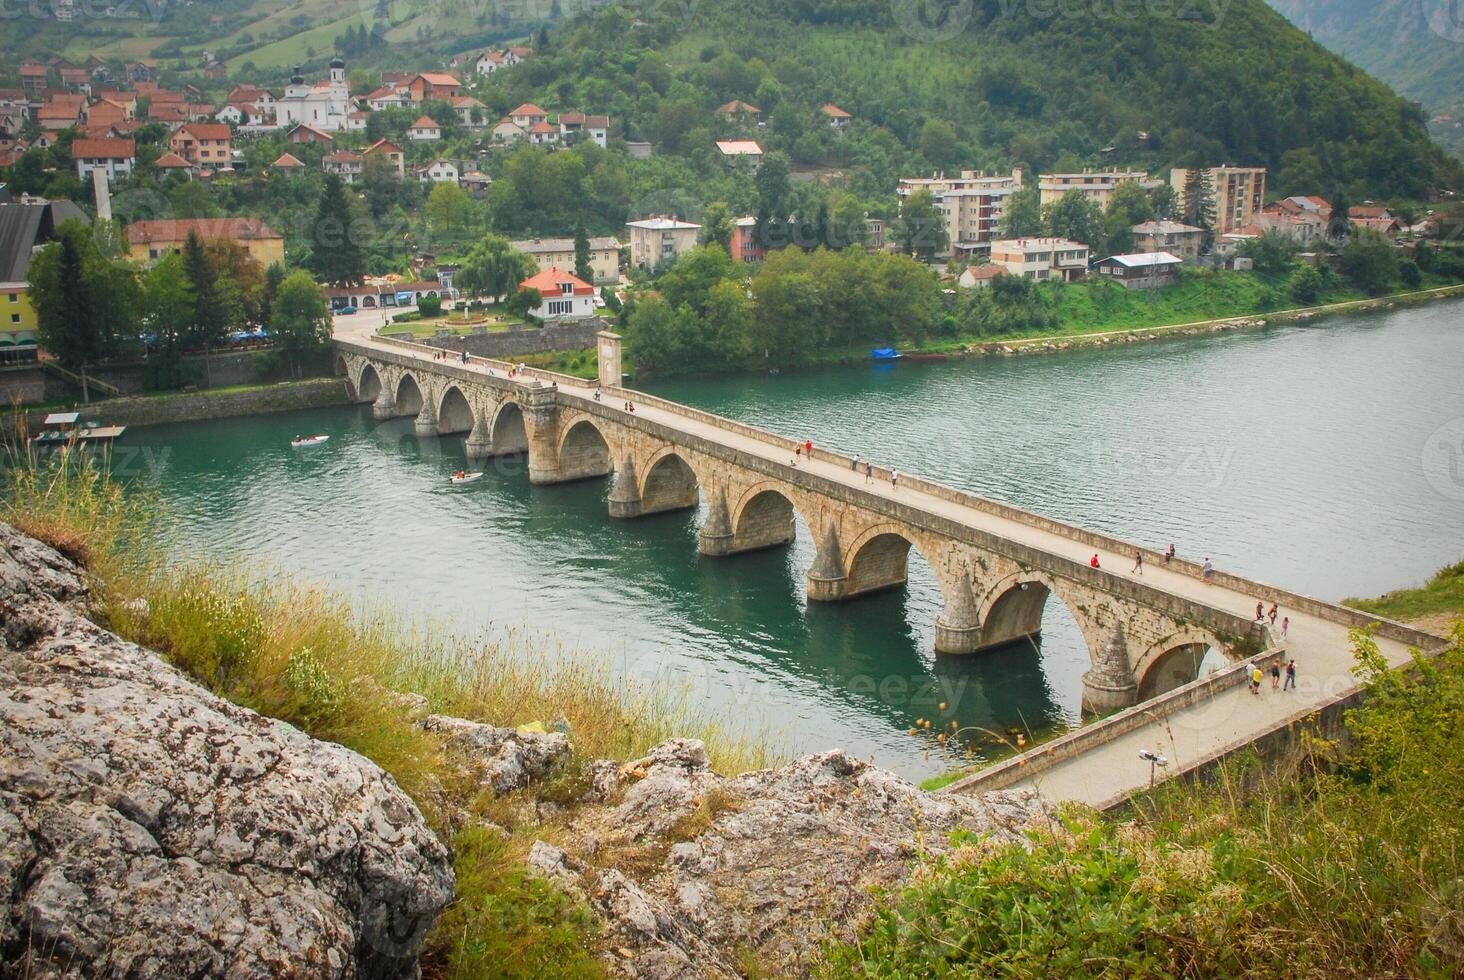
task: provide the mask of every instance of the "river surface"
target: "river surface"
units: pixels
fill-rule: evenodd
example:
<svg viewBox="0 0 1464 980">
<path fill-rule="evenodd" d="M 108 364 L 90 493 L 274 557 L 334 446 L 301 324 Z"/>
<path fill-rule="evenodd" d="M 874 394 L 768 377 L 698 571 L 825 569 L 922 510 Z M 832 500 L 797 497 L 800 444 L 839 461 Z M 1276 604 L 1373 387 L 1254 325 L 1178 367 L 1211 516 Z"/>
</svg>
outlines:
<svg viewBox="0 0 1464 980">
<path fill-rule="evenodd" d="M 691 511 L 617 523 L 606 515 L 607 480 L 531 488 L 521 461 L 501 460 L 471 486 L 448 487 L 445 476 L 463 465 L 462 437 L 418 440 L 409 418 L 376 425 L 364 406 L 132 430 L 118 447 L 115 465 L 161 493 L 192 552 L 226 560 L 268 564 L 368 601 L 383 601 L 465 633 L 513 630 L 550 639 L 535 655 L 606 658 L 620 676 L 671 685 L 705 711 L 775 735 L 794 753 L 840 746 L 917 778 L 950 766 L 949 751 L 907 730 L 945 701 L 961 724 L 997 731 L 1048 731 L 1075 722 L 1087 656 L 1073 619 L 1057 598 L 1049 599 L 1041 644 L 970 658 L 935 658 L 931 649 L 940 590 L 913 550 L 909 588 L 832 606 L 806 604 L 803 576 L 815 553 L 805 527 L 791 547 L 725 559 L 700 558 Z M 1175 543 L 1181 554 L 1331 600 L 1415 583 L 1464 555 L 1464 474 L 1448 447 L 1464 453 L 1464 302 L 1438 304 L 1267 330 L 1041 356 L 885 365 L 655 383 L 654 393 L 1154 547 Z M 317 431 L 332 436 L 325 445 L 292 451 L 289 437 Z"/>
</svg>

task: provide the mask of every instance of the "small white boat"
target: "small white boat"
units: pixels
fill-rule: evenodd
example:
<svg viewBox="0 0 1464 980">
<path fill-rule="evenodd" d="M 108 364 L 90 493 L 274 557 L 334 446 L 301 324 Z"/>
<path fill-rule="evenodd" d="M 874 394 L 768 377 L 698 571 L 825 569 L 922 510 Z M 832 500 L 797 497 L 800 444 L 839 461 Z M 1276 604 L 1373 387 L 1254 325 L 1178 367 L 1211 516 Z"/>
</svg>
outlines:
<svg viewBox="0 0 1464 980">
<path fill-rule="evenodd" d="M 468 472 L 460 474 L 453 474 L 449 477 L 450 483 L 458 484 L 471 482 L 482 477 L 484 473 L 480 472 Z"/>
<path fill-rule="evenodd" d="M 311 446 L 323 443 L 329 439 L 329 435 L 318 434 L 310 436 L 298 438 L 291 440 L 291 446 L 297 448 Z"/>
</svg>

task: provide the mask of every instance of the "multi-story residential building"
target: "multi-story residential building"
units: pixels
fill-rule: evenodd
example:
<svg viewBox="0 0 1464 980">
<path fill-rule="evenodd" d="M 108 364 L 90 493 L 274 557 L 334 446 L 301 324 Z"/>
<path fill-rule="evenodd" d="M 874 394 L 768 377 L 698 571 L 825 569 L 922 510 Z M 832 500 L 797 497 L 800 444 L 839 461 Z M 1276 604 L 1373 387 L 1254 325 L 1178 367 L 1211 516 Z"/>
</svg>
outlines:
<svg viewBox="0 0 1464 980">
<path fill-rule="evenodd" d="M 750 263 L 760 261 L 765 257 L 765 247 L 757 240 L 756 229 L 756 217 L 744 216 L 734 220 L 732 233 L 729 243 L 729 253 L 734 260 Z"/>
<path fill-rule="evenodd" d="M 363 174 L 364 160 L 361 155 L 350 151 L 343 150 L 328 154 L 322 158 L 322 168 L 325 173 L 339 175 L 345 183 L 352 184 Z"/>
<path fill-rule="evenodd" d="M 652 268 L 671 261 L 695 247 L 701 226 L 695 223 L 680 221 L 676 217 L 654 216 L 641 220 L 627 222 L 631 265 Z"/>
<path fill-rule="evenodd" d="M 1006 199 L 1023 187 L 1023 174 L 1019 168 L 1009 175 L 988 174 L 967 169 L 954 178 L 940 174 L 930 178 L 904 178 L 897 185 L 897 193 L 902 202 L 911 193 L 920 189 L 929 190 L 935 205 L 946 219 L 949 250 L 941 253 L 968 256 L 988 251 L 991 242 L 999 235 Z"/>
<path fill-rule="evenodd" d="M 416 168 L 415 172 L 419 181 L 432 183 L 447 182 L 457 183 L 459 178 L 459 170 L 454 162 L 439 158 L 429 165 Z"/>
<path fill-rule="evenodd" d="M 39 199 L 0 202 L 0 346 L 8 356 L 23 352 L 29 357 L 35 350 L 36 315 L 28 296 L 28 270 L 35 250 L 53 240 L 57 229 L 64 221 L 73 220 L 89 223 L 87 216 L 70 201 L 49 202 Z"/>
<path fill-rule="evenodd" d="M 457 77 L 448 73 L 438 72 L 417 73 L 408 83 L 407 88 L 414 104 L 429 100 L 450 100 L 459 94 L 461 83 Z"/>
<path fill-rule="evenodd" d="M 540 269 L 573 269 L 576 264 L 574 238 L 536 238 L 528 240 L 518 240 L 511 242 L 513 248 L 532 257 Z M 600 236 L 589 238 L 590 263 L 593 280 L 597 283 L 613 283 L 619 279 L 619 258 L 621 242 L 612 236 Z"/>
<path fill-rule="evenodd" d="M 1038 178 L 1041 205 L 1045 206 L 1060 199 L 1071 191 L 1079 191 L 1106 209 L 1114 191 L 1120 184 L 1132 181 L 1150 191 L 1162 185 L 1162 180 L 1152 179 L 1144 171 L 1096 171 L 1086 170 L 1080 173 L 1056 173 L 1040 174 Z"/>
<path fill-rule="evenodd" d="M 1218 236 L 1254 224 L 1255 216 L 1262 211 L 1267 170 L 1263 167 L 1238 167 L 1224 165 L 1206 169 L 1214 190 L 1215 218 L 1216 224 L 1213 230 Z M 1193 171 L 1184 167 L 1171 170 L 1170 183 L 1181 202 Z"/>
<path fill-rule="evenodd" d="M 604 115 L 587 115 L 578 111 L 560 113 L 557 120 L 560 136 L 565 143 L 572 143 L 580 139 L 590 139 L 602 148 L 607 146 L 608 136 L 609 117 Z"/>
<path fill-rule="evenodd" d="M 131 174 L 135 165 L 135 142 L 130 139 L 77 139 L 72 142 L 71 150 L 79 178 L 86 181 L 94 171 L 103 171 L 112 180 Z"/>
<path fill-rule="evenodd" d="M 433 141 L 440 140 L 442 135 L 440 126 L 429 117 L 424 115 L 415 121 L 408 129 L 406 135 L 408 140 L 417 141 Z"/>
<path fill-rule="evenodd" d="M 284 240 L 283 235 L 256 218 L 207 218 L 203 219 L 164 219 L 133 222 L 127 229 L 131 259 L 142 262 L 152 262 L 168 254 L 181 252 L 190 234 L 195 234 L 203 241 L 219 240 L 233 242 L 241 246 L 264 268 L 275 262 L 284 263 Z"/>
<path fill-rule="evenodd" d="M 513 123 L 526 132 L 537 123 L 546 122 L 548 117 L 547 112 L 536 105 L 529 103 L 525 103 L 516 108 L 508 115 Z"/>
<path fill-rule="evenodd" d="M 363 158 L 375 157 L 384 158 L 396 171 L 398 178 L 403 178 L 405 174 L 405 155 L 403 150 L 399 145 L 387 140 L 379 140 L 364 151 Z"/>
<path fill-rule="evenodd" d="M 169 150 L 186 161 L 198 171 L 215 171 L 221 169 L 232 169 L 232 135 L 229 125 L 222 123 L 187 123 L 174 132 L 169 139 Z"/>
<path fill-rule="evenodd" d="M 1040 281 L 1074 281 L 1083 277 L 1087 272 L 1090 250 L 1086 244 L 1060 238 L 1030 237 L 1015 239 L 998 240 L 991 243 L 991 264 L 1005 267 L 1008 273 Z"/>
<path fill-rule="evenodd" d="M 1153 220 L 1134 225 L 1132 230 L 1136 252 L 1167 252 L 1178 256 L 1183 260 L 1192 261 L 1198 257 L 1203 246 L 1205 235 L 1203 228 L 1169 220 Z"/>
</svg>

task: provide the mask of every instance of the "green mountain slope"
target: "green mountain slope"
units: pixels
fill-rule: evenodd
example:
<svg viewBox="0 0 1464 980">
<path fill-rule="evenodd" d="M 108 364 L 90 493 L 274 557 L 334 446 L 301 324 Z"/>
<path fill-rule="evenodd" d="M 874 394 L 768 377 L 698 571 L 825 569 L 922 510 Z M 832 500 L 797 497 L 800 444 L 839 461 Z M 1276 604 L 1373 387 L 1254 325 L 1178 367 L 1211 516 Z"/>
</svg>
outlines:
<svg viewBox="0 0 1464 980">
<path fill-rule="evenodd" d="M 1434 118 L 1431 127 L 1436 138 L 1458 155 L 1464 155 L 1464 7 L 1451 0 L 1270 0 L 1277 9 L 1321 43 L 1389 83 L 1404 96 L 1422 103 Z"/>
<path fill-rule="evenodd" d="M 1430 186 L 1460 184 L 1459 165 L 1429 140 L 1421 112 L 1379 82 L 1314 42 L 1260 0 L 1176 5 L 1178 16 L 1115 16 L 1112 4 L 1075 17 L 1058 12 L 1063 6 L 1008 0 L 953 0 L 943 9 L 930 0 L 704 0 L 633 8 L 614 7 L 575 19 L 551 32 L 551 48 L 504 78 L 494 101 L 535 100 L 549 108 L 582 104 L 609 111 L 625 124 L 628 137 L 654 140 L 662 152 L 711 153 L 712 140 L 734 135 L 736 126 L 709 113 L 718 103 L 741 98 L 764 110 L 759 139 L 801 163 L 875 175 L 867 190 L 887 192 L 896 170 L 966 167 L 1073 167 L 1106 159 L 1146 166 L 1231 162 L 1270 166 L 1273 190 L 1323 193 L 1340 186 L 1356 197 L 1423 196 Z M 817 108 L 829 100 L 855 115 L 856 134 L 837 142 Z"/>
</svg>

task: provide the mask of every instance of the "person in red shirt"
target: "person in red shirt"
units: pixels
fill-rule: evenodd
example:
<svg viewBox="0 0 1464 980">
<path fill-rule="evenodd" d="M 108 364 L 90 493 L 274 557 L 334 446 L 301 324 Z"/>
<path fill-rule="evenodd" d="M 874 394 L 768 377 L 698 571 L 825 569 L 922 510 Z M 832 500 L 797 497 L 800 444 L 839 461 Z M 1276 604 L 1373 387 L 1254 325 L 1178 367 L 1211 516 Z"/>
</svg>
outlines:
<svg viewBox="0 0 1464 980">
<path fill-rule="evenodd" d="M 1096 552 L 1092 557 L 1090 561 L 1090 566 L 1095 569 L 1100 568 L 1099 558 Z"/>
</svg>

